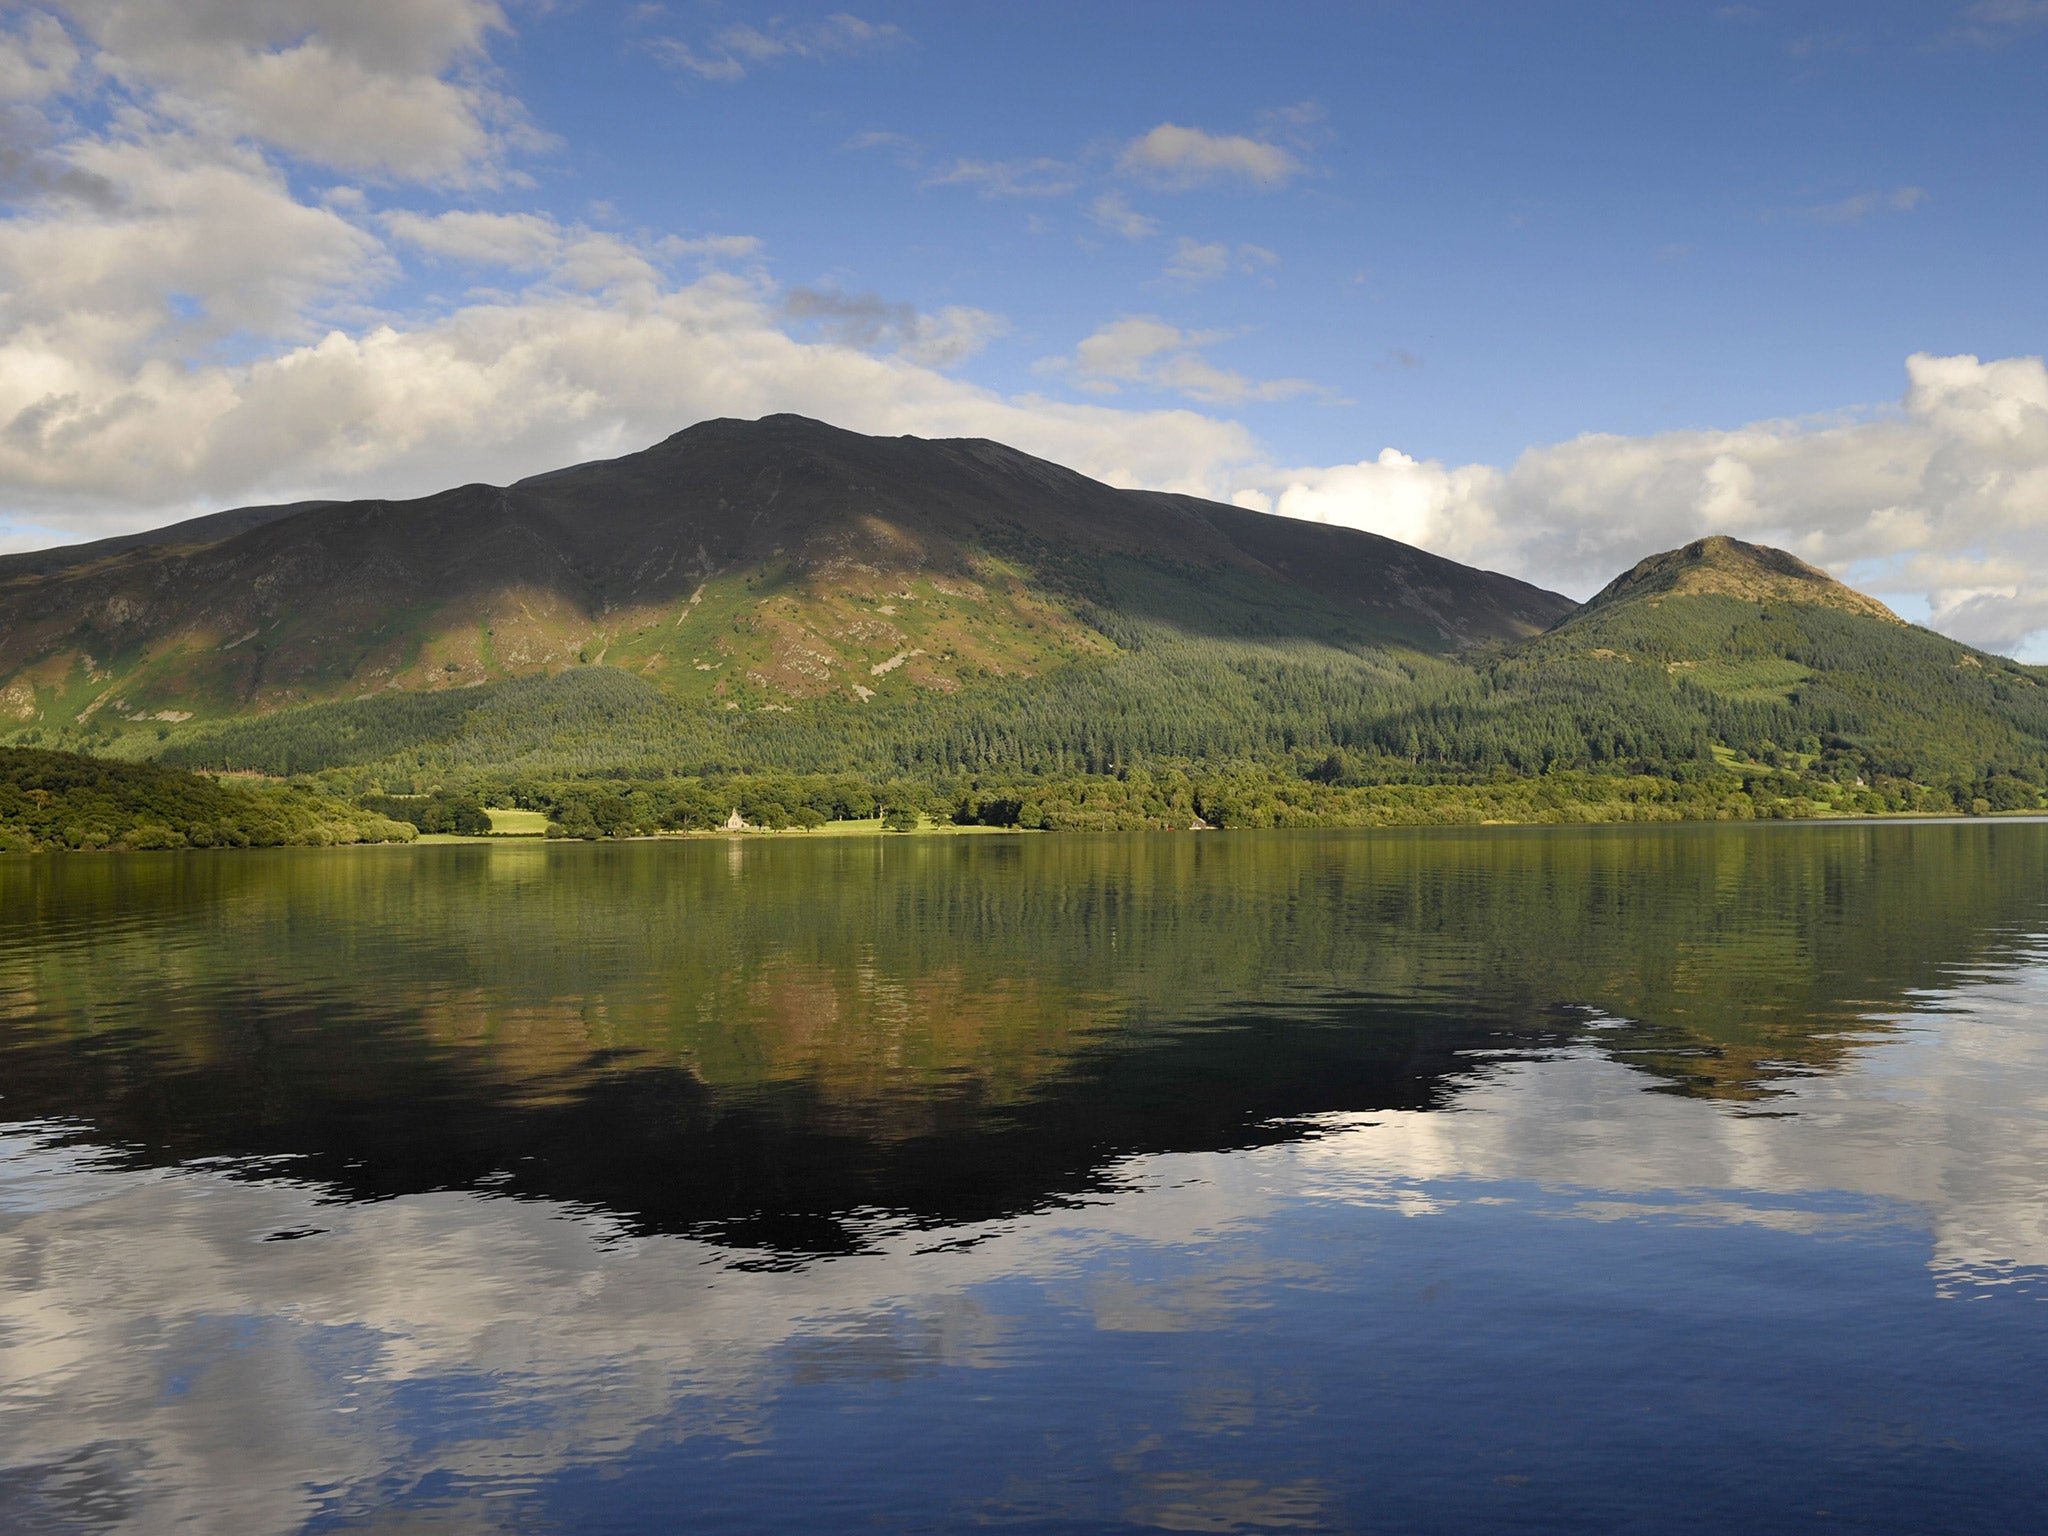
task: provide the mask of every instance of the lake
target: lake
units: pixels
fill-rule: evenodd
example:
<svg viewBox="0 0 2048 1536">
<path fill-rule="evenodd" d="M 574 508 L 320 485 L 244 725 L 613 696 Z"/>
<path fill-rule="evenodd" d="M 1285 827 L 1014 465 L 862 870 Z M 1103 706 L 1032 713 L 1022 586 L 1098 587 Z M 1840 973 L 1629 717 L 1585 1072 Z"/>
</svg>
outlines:
<svg viewBox="0 0 2048 1536">
<path fill-rule="evenodd" d="M 2048 1508 L 2048 824 L 1985 822 L 1202 835 L 777 838 L 0 859 L 0 1530 L 41 1532 L 1396 1531 L 2023 1531 Z"/>
</svg>

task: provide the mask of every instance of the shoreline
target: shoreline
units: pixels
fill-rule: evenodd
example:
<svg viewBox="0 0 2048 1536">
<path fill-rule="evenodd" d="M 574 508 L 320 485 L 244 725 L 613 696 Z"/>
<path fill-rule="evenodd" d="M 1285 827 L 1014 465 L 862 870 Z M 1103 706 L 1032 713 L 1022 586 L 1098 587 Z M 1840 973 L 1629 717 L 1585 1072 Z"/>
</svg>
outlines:
<svg viewBox="0 0 2048 1536">
<path fill-rule="evenodd" d="M 1784 818 L 1552 821 L 1405 822 L 1355 826 L 1249 827 L 1209 827 L 1199 832 L 1248 834 L 1489 831 L 1547 831 L 1705 827 L 1937 825 L 1969 826 L 1996 823 L 2048 823 L 2048 809 L 1977 815 L 1907 812 L 1884 815 L 1855 815 Z M 395 847 L 529 843 L 649 843 L 724 839 L 734 841 L 769 838 L 906 837 L 1002 835 L 1023 836 L 1168 836 L 1189 834 L 1189 828 L 1052 829 L 935 823 L 896 833 L 875 822 L 830 822 L 817 827 L 681 830 L 610 838 L 548 838 L 539 833 L 423 834 L 407 843 L 345 845 L 363 847 Z"/>
<path fill-rule="evenodd" d="M 422 834 L 408 841 L 270 844 L 256 847 L 160 848 L 46 848 L 0 852 L 0 860 L 58 855 L 240 854 L 285 851 L 391 850 L 428 846 L 541 846 L 806 838 L 814 840 L 978 836 L 1150 837 L 1188 835 L 1187 828 L 1045 829 L 937 823 L 895 833 L 872 821 L 827 823 L 815 828 L 685 830 L 604 838 L 549 838 L 540 833 Z M 1783 818 L 1556 821 L 1401 822 L 1372 825 L 1199 829 L 1200 833 L 1234 832 L 1240 835 L 1372 833 L 1573 832 L 1721 827 L 1979 826 L 1993 824 L 2048 824 L 2048 809 L 1976 815 L 1906 812 L 1896 814 Z"/>
</svg>

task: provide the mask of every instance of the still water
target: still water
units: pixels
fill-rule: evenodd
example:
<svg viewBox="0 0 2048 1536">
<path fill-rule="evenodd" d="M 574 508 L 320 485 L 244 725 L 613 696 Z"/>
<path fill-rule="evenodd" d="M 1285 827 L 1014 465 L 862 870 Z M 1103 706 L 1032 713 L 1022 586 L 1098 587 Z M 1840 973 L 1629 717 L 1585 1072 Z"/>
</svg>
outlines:
<svg viewBox="0 0 2048 1536">
<path fill-rule="evenodd" d="M 2021 1531 L 2048 1528 L 2048 824 L 1989 824 L 546 844 L 0 860 L 0 1531 L 45 1532 L 1317 1531 Z"/>
</svg>

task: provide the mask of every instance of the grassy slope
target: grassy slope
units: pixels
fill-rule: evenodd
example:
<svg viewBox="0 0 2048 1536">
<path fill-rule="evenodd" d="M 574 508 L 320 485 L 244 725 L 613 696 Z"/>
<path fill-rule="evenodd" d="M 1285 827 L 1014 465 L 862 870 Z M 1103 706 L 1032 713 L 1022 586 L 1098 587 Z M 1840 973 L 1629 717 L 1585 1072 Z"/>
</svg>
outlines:
<svg viewBox="0 0 2048 1536">
<path fill-rule="evenodd" d="M 490 685 L 541 679 L 591 665 L 648 682 L 665 700 L 694 712 L 769 713 L 836 701 L 847 706 L 894 705 L 917 714 L 961 693 L 990 695 L 990 707 L 967 715 L 998 716 L 1015 698 L 1091 687 L 1071 682 L 1042 691 L 1018 686 L 1077 665 L 1091 675 L 1133 648 L 1187 638 L 1201 668 L 1230 661 L 1208 641 L 1282 645 L 1342 667 L 1389 625 L 1365 623 L 1312 592 L 1282 588 L 1236 570 L 1194 571 L 1136 559 L 1104 559 L 1061 587 L 1025 581 L 996 556 L 986 556 L 981 580 L 918 572 L 865 583 L 825 582 L 772 562 L 707 578 L 682 602 L 615 609 L 594 620 L 560 603 L 547 607 L 510 594 L 501 605 L 526 610 L 509 616 L 492 607 L 459 617 L 423 604 L 385 613 L 295 686 L 301 699 L 321 704 L 457 698 Z M 252 711 L 244 680 L 224 668 L 223 642 L 210 634 L 158 650 L 98 657 L 70 654 L 17 676 L 0 708 L 0 739 L 143 757 L 276 710 Z M 472 705 L 386 706 L 412 718 L 446 718 Z M 248 643 L 285 644 L 283 631 Z M 1413 640 L 1442 642 L 1415 624 Z M 721 740 L 726 732 L 702 726 L 696 734 Z"/>
<path fill-rule="evenodd" d="M 831 699 L 730 711 L 676 698 L 650 681 L 606 666 L 443 695 L 388 695 L 189 732 L 163 747 L 165 760 L 189 766 L 254 768 L 275 774 L 401 762 L 432 775 L 492 770 L 555 775 L 607 770 L 862 772 L 880 775 L 983 771 L 1027 774 L 1100 771 L 1147 761 L 1284 757 L 1298 746 L 1331 742 L 1362 712 L 1385 708 L 1426 677 L 1441 687 L 1460 672 L 1442 660 L 1294 641 L 1195 639 L 1167 635 L 1096 662 L 1068 665 L 1038 677 L 991 679 L 970 692 L 899 688 L 866 701 Z"/>
<path fill-rule="evenodd" d="M 1615 688 L 1664 695 L 1701 722 L 1712 739 L 1749 757 L 1781 751 L 1854 753 L 1873 772 L 1926 782 L 1953 775 L 1982 776 L 2000 768 L 2039 767 L 2048 755 L 2048 672 L 1984 653 L 1930 631 L 1829 606 L 1779 602 L 1759 604 L 1724 594 L 1651 598 L 1594 612 L 1515 649 L 1517 664 L 1533 671 L 1601 672 L 1628 679 Z"/>
<path fill-rule="evenodd" d="M 905 687 L 867 701 L 828 699 L 728 711 L 675 697 L 649 680 L 607 666 L 451 693 L 382 696 L 185 733 L 167 745 L 166 760 L 192 766 L 251 767 L 276 774 L 356 767 L 454 778 L 487 772 L 563 777 L 610 771 L 703 773 L 761 771 L 1014 777 L 1110 771 L 1142 765 L 1264 763 L 1348 783 L 1638 769 L 1788 767 L 1842 778 L 1941 785 L 2048 771 L 2048 690 L 2043 673 L 1910 627 L 1808 603 L 1760 606 L 1716 593 L 1613 604 L 1539 638 L 1464 661 L 1297 639 L 1202 636 L 1163 626 L 1123 625 L 1110 656 L 952 693 Z"/>
<path fill-rule="evenodd" d="M 754 423 L 710 422 L 637 455 L 533 478 L 511 487 L 466 486 L 408 503 L 335 503 L 271 519 L 211 545 L 110 546 L 56 569 L 0 564 L 0 739 L 142 754 L 232 720 L 386 694 L 454 692 L 599 665 L 646 679 L 681 704 L 745 715 L 813 704 L 983 692 L 1118 658 L 1137 632 L 1203 641 L 1285 641 L 1352 652 L 1367 644 L 1441 654 L 1472 640 L 1534 633 L 1564 610 L 1557 596 L 1355 531 L 1277 519 L 1187 498 L 1122 492 L 989 442 L 867 438 L 788 417 Z"/>
<path fill-rule="evenodd" d="M 349 646 L 299 644 L 289 612 L 257 644 L 298 655 L 295 696 L 326 700 L 251 717 L 245 679 L 215 698 L 169 651 L 137 660 L 124 693 L 116 660 L 82 661 L 29 700 L 46 718 L 74 720 L 56 739 L 125 758 L 279 774 L 348 769 L 358 782 L 766 772 L 1013 781 L 1182 765 L 1210 774 L 1242 767 L 1339 786 L 1594 773 L 1682 780 L 1698 771 L 1739 776 L 1773 770 L 1858 788 L 1882 781 L 2031 806 L 2048 778 L 2048 675 L 1916 628 L 1784 553 L 1716 538 L 1644 560 L 1569 619 L 1535 638 L 1447 653 L 1460 602 L 1504 633 L 1527 633 L 1541 593 L 1406 551 L 1330 545 L 1330 531 L 1169 498 L 1127 497 L 1046 466 L 1040 533 L 1001 521 L 1019 467 L 993 446 L 943 445 L 892 482 L 896 520 L 845 511 L 845 488 L 890 470 L 895 446 L 837 435 L 806 512 L 794 478 L 760 506 L 789 530 L 750 533 L 752 555 L 691 575 L 695 533 L 605 578 L 646 598 L 586 604 L 502 584 L 436 603 L 370 605 Z M 431 499 L 458 533 L 485 487 Z M 550 527 L 545 485 L 518 516 L 533 539 Z M 243 664 L 232 636 L 205 666 L 217 681 Z M 1183 528 L 1200 560 L 1157 547 L 1165 526 Z M 202 699 L 188 720 L 148 707 L 171 694 Z M 605 492 L 672 504 L 628 475 Z M 588 503 L 588 487 L 560 495 L 570 512 Z M 1072 540 L 1040 536 L 1066 517 Z M 977 496 L 997 512 L 961 512 Z"/>
</svg>

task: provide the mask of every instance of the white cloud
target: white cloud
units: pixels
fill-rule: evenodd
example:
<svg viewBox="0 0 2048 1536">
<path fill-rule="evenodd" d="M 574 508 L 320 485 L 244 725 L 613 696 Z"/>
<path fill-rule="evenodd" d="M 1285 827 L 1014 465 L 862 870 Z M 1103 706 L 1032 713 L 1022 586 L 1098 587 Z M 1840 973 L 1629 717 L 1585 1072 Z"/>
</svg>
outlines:
<svg viewBox="0 0 2048 1536">
<path fill-rule="evenodd" d="M 186 134 L 143 134 L 128 138 L 74 140 L 50 152 L 53 162 L 106 190 L 99 206 L 54 195 L 0 223 L 0 288 L 7 296 L 0 327 L 0 423 L 16 411 L 25 352 L 41 359 L 27 374 L 48 379 L 102 362 L 130 360 L 156 339 L 187 346 L 238 331 L 270 336 L 303 335 L 321 302 L 360 291 L 385 271 L 380 242 L 332 210 L 298 202 L 282 177 L 253 150 L 202 143 Z"/>
<path fill-rule="evenodd" d="M 506 148 L 538 141 L 515 105 L 490 85 L 484 68 L 487 43 L 507 23 L 492 0 L 239 0 L 49 0 L 87 40 L 95 70 L 147 101 L 151 111 L 199 133 L 256 139 L 302 159 L 355 173 L 446 183 L 492 181 Z"/>
<path fill-rule="evenodd" d="M 501 481 L 597 454 L 633 450 L 703 417 L 797 411 L 870 433 L 991 436 L 1115 483 L 1205 492 L 1256 452 L 1244 428 L 1181 409 L 1138 412 L 996 395 L 933 370 L 987 328 L 979 311 L 943 311 L 887 357 L 832 342 L 802 343 L 781 329 L 777 297 L 760 279 L 714 274 L 657 291 L 589 294 L 549 288 L 472 305 L 438 320 L 331 333 L 246 366 L 73 368 L 55 390 L 36 371 L 43 361 L 9 345 L 0 354 L 0 479 L 11 513 L 84 533 L 144 522 L 174 510 L 310 494 L 414 494 L 473 479 Z"/>
<path fill-rule="evenodd" d="M 758 63 L 785 57 L 816 59 L 858 54 L 907 42 L 907 34 L 894 24 L 870 22 L 847 13 L 835 13 L 815 23 L 792 25 L 779 20 L 771 21 L 765 31 L 743 23 L 727 27 L 718 34 L 718 43 L 729 51 Z"/>
<path fill-rule="evenodd" d="M 1204 243 L 1182 236 L 1162 276 L 1168 281 L 1187 286 L 1194 286 L 1217 279 L 1233 271 L 1254 275 L 1279 264 L 1278 254 L 1261 246 L 1245 244 L 1233 248 L 1223 243 Z"/>
<path fill-rule="evenodd" d="M 944 373 L 1004 331 L 1001 317 L 966 304 L 924 313 L 871 296 L 776 288 L 755 264 L 759 241 L 737 234 L 627 236 L 526 211 L 373 212 L 360 186 L 330 184 L 300 196 L 276 152 L 378 176 L 449 182 L 505 176 L 519 110 L 490 94 L 483 48 L 504 18 L 483 0 L 66 0 L 16 11 L 0 40 L 0 91 L 8 94 L 0 172 L 13 203 L 0 228 L 0 525 L 10 542 L 28 525 L 89 535 L 209 507 L 306 494 L 413 494 L 638 447 L 705 416 L 801 411 L 862 431 L 996 437 L 1112 482 L 1227 496 L 1301 517 L 1366 527 L 1583 594 L 1643 555 L 1716 531 L 1781 545 L 1893 599 L 1909 594 L 1950 633 L 2000 649 L 2048 632 L 2048 375 L 2040 358 L 1910 357 L 1906 395 L 1890 409 L 1631 438 L 1596 434 L 1528 451 L 1510 467 L 1452 466 L 1390 450 L 1352 464 L 1270 468 L 1242 425 L 1198 412 L 1003 396 Z M 1089 395 L 1153 393 L 1223 408 L 1321 393 L 1303 379 L 1252 379 L 1208 359 L 1227 337 L 1139 314 L 1108 324 L 1043 369 Z M 1300 171 L 1287 150 L 1163 125 L 1126 151 L 1126 164 L 1171 185 L 1221 177 L 1275 185 Z M 368 307 L 405 263 L 451 262 L 511 276 L 458 309 L 398 317 Z M 998 195 L 1071 190 L 1079 175 L 1063 161 L 959 162 L 933 180 Z M 1263 248 L 1179 241 L 1170 270 L 1183 282 L 1272 263 Z M 356 85 L 368 103 L 417 107 L 349 146 Z M 1156 228 L 1113 192 L 1091 209 L 1104 226 L 1138 239 Z M 801 34 L 769 28 L 731 45 L 749 58 L 799 55 Z M 1918 194 L 1873 192 L 1869 212 L 1910 209 Z"/>
<path fill-rule="evenodd" d="M 1918 186 L 1902 186 L 1886 191 L 1867 191 L 1832 202 L 1801 210 L 1801 216 L 1811 222 L 1826 224 L 1848 224 L 1861 222 L 1872 214 L 1884 212 L 1903 213 L 1912 211 L 1927 200 L 1927 192 Z"/>
<path fill-rule="evenodd" d="M 745 78 L 746 68 L 741 60 L 730 55 L 701 53 L 680 39 L 665 37 L 650 40 L 644 45 L 648 51 L 663 63 L 702 79 L 731 83 Z"/>
<path fill-rule="evenodd" d="M 2031 29 L 2048 25 L 2048 0 L 1978 0 L 1965 8 L 1952 38 L 1988 47 L 1998 46 Z"/>
<path fill-rule="evenodd" d="M 760 255 L 765 245 L 757 236 L 711 235 L 693 238 L 672 236 L 662 238 L 657 247 L 665 255 L 698 259 L 706 262 L 742 260 Z"/>
<path fill-rule="evenodd" d="M 1328 112 L 1318 101 L 1308 99 L 1290 105 L 1260 112 L 1258 120 L 1265 137 L 1285 139 L 1305 147 L 1325 142 L 1334 136 L 1328 127 Z"/>
<path fill-rule="evenodd" d="M 1155 392 L 1179 394 L 1205 404 L 1230 404 L 1277 401 L 1321 391 L 1312 382 L 1295 379 L 1258 380 L 1214 366 L 1199 349 L 1228 337 L 1227 331 L 1186 332 L 1154 316 L 1126 316 L 1097 330 L 1078 345 L 1072 357 L 1049 359 L 1037 365 L 1040 372 L 1068 374 L 1083 390 L 1102 395 L 1115 395 L 1132 386 Z"/>
<path fill-rule="evenodd" d="M 859 152 L 881 148 L 893 149 L 901 153 L 914 153 L 919 147 L 917 141 L 909 135 L 893 131 L 871 130 L 855 135 L 840 146 L 843 151 Z"/>
<path fill-rule="evenodd" d="M 490 213 L 458 210 L 430 216 L 404 210 L 385 214 L 383 224 L 400 244 L 451 261 L 521 273 L 541 273 L 576 290 L 595 291 L 629 285 L 649 293 L 664 282 L 664 262 L 687 259 L 707 264 L 752 257 L 762 249 L 759 239 L 744 236 L 672 237 L 644 242 L 581 225 L 563 225 L 547 215 Z"/>
<path fill-rule="evenodd" d="M 1238 181 L 1266 191 L 1279 188 L 1303 172 L 1304 165 L 1292 152 L 1274 143 L 1239 135 L 1215 135 L 1198 128 L 1162 123 L 1125 147 L 1119 159 L 1120 170 L 1168 190 L 1184 190 L 1202 185 Z"/>
<path fill-rule="evenodd" d="M 1908 389 L 1897 409 L 1635 437 L 1595 434 L 1528 451 L 1507 470 L 1415 460 L 1392 450 L 1355 465 L 1247 474 L 1240 483 L 1251 501 L 1294 515 L 1388 532 L 1457 558 L 1480 561 L 1583 596 L 1644 555 L 1717 532 L 1781 546 L 1872 591 L 1924 598 L 1936 627 L 1972 643 L 2008 652 L 2048 630 L 2048 371 L 2038 356 L 1997 360 L 1917 354 L 1907 360 Z"/>
<path fill-rule="evenodd" d="M 1240 492 L 1239 504 L 1307 520 L 1358 528 L 1456 557 L 1487 551 L 1496 540 L 1493 508 L 1500 472 L 1481 465 L 1450 469 L 1434 461 L 1420 462 L 1390 447 L 1374 459 L 1280 476 L 1272 490 Z"/>
<path fill-rule="evenodd" d="M 878 295 L 795 288 L 782 299 L 781 314 L 793 320 L 815 324 L 821 336 L 832 343 L 877 352 L 889 352 L 925 367 L 951 367 L 981 351 L 989 341 L 1008 332 L 1008 321 L 987 311 L 963 306 L 948 306 L 933 314 L 922 314 L 909 304 L 884 300 Z"/>
<path fill-rule="evenodd" d="M 961 158 L 922 181 L 924 187 L 961 185 L 975 187 L 983 197 L 1050 197 L 1070 194 L 1079 182 L 1072 166 L 1059 160 L 1043 157 L 1002 161 L 984 161 Z"/>
<path fill-rule="evenodd" d="M 893 24 L 871 22 L 847 13 L 836 13 L 816 22 L 793 24 L 777 17 L 762 27 L 739 23 L 721 28 L 708 43 L 694 46 L 676 37 L 651 38 L 645 45 L 661 61 L 703 79 L 732 83 L 744 78 L 753 67 L 793 59 L 824 61 L 880 51 L 908 42 L 908 34 Z"/>
<path fill-rule="evenodd" d="M 59 19 L 46 12 L 31 12 L 19 18 L 12 30 L 0 31 L 0 102 L 38 102 L 68 90 L 81 61 L 79 51 Z"/>
<path fill-rule="evenodd" d="M 1192 285 L 1217 279 L 1230 269 L 1230 247 L 1221 243 L 1203 243 L 1187 237 L 1180 237 L 1164 274 L 1169 280 Z"/>
<path fill-rule="evenodd" d="M 1100 195 L 1091 203 L 1090 214 L 1096 223 L 1129 240 L 1143 240 L 1157 233 L 1159 229 L 1158 220 L 1134 211 L 1123 193 L 1113 190 Z"/>
<path fill-rule="evenodd" d="M 394 238 L 406 244 L 441 257 L 474 264 L 499 266 L 515 270 L 538 270 L 556 259 L 563 242 L 563 232 L 553 219 L 542 215 L 453 211 L 431 216 L 409 211 L 387 213 L 384 221 Z"/>
<path fill-rule="evenodd" d="M 361 186 L 331 183 L 298 196 L 273 151 L 306 152 L 306 126 L 249 86 L 278 56 L 299 55 L 298 69 L 337 62 L 416 85 L 435 67 L 459 77 L 501 18 L 493 6 L 429 0 L 417 6 L 201 1 L 182 7 L 131 0 L 67 0 L 72 31 L 96 48 L 98 75 L 82 68 L 98 118 L 42 120 L 32 103 L 8 108 L 23 129 L 0 167 L 17 204 L 0 226 L 0 539 L 17 542 L 35 527 L 81 536 L 143 526 L 206 507 L 307 494 L 415 494 L 474 479 L 498 480 L 648 443 L 704 417 L 799 411 L 874 432 L 994 436 L 1119 484 L 1210 490 L 1256 453 L 1244 428 L 1184 410 L 1131 411 L 992 393 L 943 374 L 1003 331 L 1002 318 L 967 304 L 924 313 L 878 300 L 787 296 L 762 274 L 718 271 L 761 252 L 751 235 L 625 236 L 527 210 L 373 210 Z M 411 263 L 446 262 L 512 277 L 511 290 L 477 290 L 461 308 L 394 316 L 371 308 L 378 291 Z M 373 155 L 383 172 L 477 176 L 502 169 L 478 115 L 460 110 L 406 151 Z M 65 71 L 46 19 L 10 31 L 18 56 Z M 991 190 L 1020 189 L 1049 167 L 1029 162 L 984 180 Z M 821 35 L 768 33 L 795 48 L 825 48 Z M 477 86 L 456 81 L 455 95 L 422 99 L 475 103 Z M 821 327 L 815 340 L 791 335 L 789 325 Z"/>
</svg>

